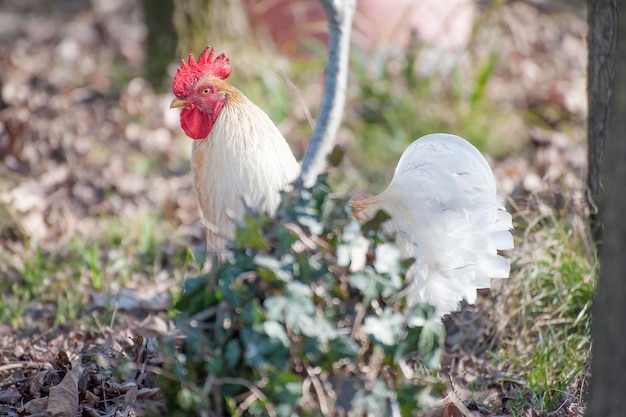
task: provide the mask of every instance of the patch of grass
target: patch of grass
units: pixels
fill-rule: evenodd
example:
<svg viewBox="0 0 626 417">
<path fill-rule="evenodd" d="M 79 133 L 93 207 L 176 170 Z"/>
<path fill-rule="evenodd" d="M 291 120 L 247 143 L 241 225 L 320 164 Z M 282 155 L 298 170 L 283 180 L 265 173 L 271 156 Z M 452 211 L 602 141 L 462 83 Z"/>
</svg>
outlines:
<svg viewBox="0 0 626 417">
<path fill-rule="evenodd" d="M 278 73 L 272 72 L 260 72 L 258 78 L 245 80 L 241 88 L 245 95 L 265 109 L 269 116 L 275 123 L 279 123 L 291 115 L 291 107 L 294 106 L 294 100 L 290 95 L 287 87 Z"/>
<path fill-rule="evenodd" d="M 9 265 L 10 278 L 3 280 L 0 286 L 0 292 L 9 294 L 0 308 L 0 321 L 9 323 L 14 327 L 22 327 L 28 319 L 38 321 L 51 310 L 56 310 L 52 315 L 54 325 L 65 324 L 74 320 L 78 315 L 82 302 L 80 301 L 82 290 L 80 286 L 80 272 L 76 269 L 78 258 L 69 254 L 53 254 L 36 245 L 32 245 L 26 241 L 19 256 L 10 257 L 7 253 L 2 260 Z"/>
<path fill-rule="evenodd" d="M 67 325 L 75 323 L 83 314 L 90 311 L 90 295 L 92 291 L 114 291 L 132 280 L 142 280 L 151 281 L 166 270 L 166 276 L 178 281 L 190 272 L 197 272 L 192 258 L 183 242 L 172 243 L 172 227 L 158 215 L 145 215 L 135 220 L 127 218 L 103 219 L 107 226 L 104 231 L 90 238 L 75 238 L 70 243 L 49 248 L 24 241 L 19 252 L 3 255 L 1 261 L 6 265 L 2 268 L 8 275 L 7 279 L 0 280 L 0 293 L 5 294 L 5 301 L 0 306 L 0 322 L 9 323 L 16 328 L 31 327 L 38 322 L 42 325 Z M 173 282 L 172 288 L 177 287 Z"/>
<path fill-rule="evenodd" d="M 502 152 L 509 137 L 502 136 L 503 130 L 495 127 L 502 125 L 510 126 L 519 115 L 490 100 L 486 93 L 498 61 L 498 55 L 494 53 L 470 65 L 454 67 L 447 72 L 420 73 L 419 49 L 409 49 L 405 54 L 379 54 L 374 56 L 354 50 L 351 69 L 355 79 L 351 81 L 354 93 L 349 105 L 357 114 L 357 119 L 347 119 L 346 124 L 353 133 L 356 139 L 349 152 L 369 183 L 381 185 L 381 167 L 385 167 L 390 176 L 400 154 L 413 140 L 430 133 L 447 132 L 463 136 L 479 148 L 489 153 Z M 389 178 L 383 175 L 385 184 Z"/>
<path fill-rule="evenodd" d="M 590 309 L 598 273 L 598 261 L 586 229 L 567 224 L 568 217 L 547 216 L 527 221 L 521 219 L 517 225 L 518 230 L 524 230 L 522 241 L 518 241 L 511 278 L 507 283 L 503 283 L 503 292 L 496 312 L 499 317 L 500 343 L 492 358 L 497 367 L 506 374 L 514 376 L 525 389 L 517 391 L 520 396 L 509 404 L 514 416 L 526 415 L 524 410 L 530 407 L 540 412 L 554 411 L 561 404 L 577 397 L 582 384 L 589 374 L 589 364 L 591 344 L 590 329 L 591 318 Z"/>
</svg>

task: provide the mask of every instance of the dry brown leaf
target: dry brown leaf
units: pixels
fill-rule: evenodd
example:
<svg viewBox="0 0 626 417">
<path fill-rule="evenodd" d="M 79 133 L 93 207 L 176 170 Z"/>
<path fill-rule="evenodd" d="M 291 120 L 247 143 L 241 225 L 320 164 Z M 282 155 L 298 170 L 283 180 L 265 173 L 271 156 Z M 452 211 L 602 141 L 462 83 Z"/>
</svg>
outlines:
<svg viewBox="0 0 626 417">
<path fill-rule="evenodd" d="M 50 393 L 45 411 L 54 417 L 72 417 L 77 413 L 79 404 L 78 381 L 80 373 L 80 367 L 78 366 L 68 372 L 67 372 L 60 384 L 50 388 Z"/>
<path fill-rule="evenodd" d="M 89 391 L 85 391 L 81 393 L 82 399 L 85 403 L 90 405 L 94 407 L 97 407 L 100 402 L 101 398 Z"/>
<path fill-rule="evenodd" d="M 28 392 L 33 396 L 37 398 L 41 395 L 40 391 L 44 383 L 45 378 L 49 371 L 42 371 L 36 373 L 31 379 L 28 386 Z"/>
<path fill-rule="evenodd" d="M 46 412 L 48 402 L 48 398 L 36 398 L 24 404 L 23 410 L 29 415 L 38 414 Z"/>
<path fill-rule="evenodd" d="M 12 404 L 19 400 L 22 396 L 23 395 L 18 392 L 13 390 L 0 390 L 0 404 Z"/>
<path fill-rule="evenodd" d="M 422 417 L 463 417 L 463 415 L 457 407 L 452 404 L 448 404 L 444 406 L 433 410 L 432 410 Z"/>
</svg>

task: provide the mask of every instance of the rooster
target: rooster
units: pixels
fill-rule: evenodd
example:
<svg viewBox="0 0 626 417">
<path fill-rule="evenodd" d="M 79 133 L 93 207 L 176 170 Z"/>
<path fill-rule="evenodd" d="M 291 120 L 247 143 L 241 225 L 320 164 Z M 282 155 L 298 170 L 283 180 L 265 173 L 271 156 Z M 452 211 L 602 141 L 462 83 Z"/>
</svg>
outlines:
<svg viewBox="0 0 626 417">
<path fill-rule="evenodd" d="M 223 53 L 215 57 L 215 49 L 208 47 L 200 54 L 197 63 L 191 53 L 186 64 L 184 59 L 174 78 L 173 91 L 176 97 L 171 103 L 170 108 L 182 108 L 180 115 L 181 127 L 190 138 L 195 139 L 192 145 L 191 170 L 198 201 L 207 226 L 207 247 L 210 252 L 221 253 L 227 242 L 233 240 L 236 223 L 241 220 L 248 208 L 258 212 L 274 213 L 280 203 L 280 191 L 285 190 L 299 175 L 300 167 L 285 139 L 266 113 L 254 104 L 236 88 L 224 80 L 230 76 L 231 70 L 229 60 Z"/>
<path fill-rule="evenodd" d="M 401 157 L 390 185 L 382 193 L 370 198 L 352 202 L 355 220 L 367 221 L 380 209 L 391 215 L 386 226 L 396 234 L 396 243 L 403 256 L 415 258 L 415 262 L 408 272 L 410 303 L 427 302 L 442 316 L 458 308 L 461 299 L 474 303 L 477 289 L 490 287 L 490 278 L 505 278 L 509 276 L 509 262 L 496 251 L 511 249 L 513 245 L 511 216 L 505 210 L 497 196 L 494 177 L 487 161 L 473 145 L 458 136 L 435 133 L 419 139 L 409 146 Z M 271 214 L 277 209 L 280 199 L 280 191 L 287 189 L 300 173 L 300 168 L 285 139 L 267 115 L 234 87 L 225 81 L 231 73 L 230 61 L 223 53 L 215 57 L 214 49 L 207 47 L 196 60 L 190 53 L 187 63 L 183 60 L 173 80 L 173 91 L 176 96 L 169 107 L 182 109 L 180 116 L 181 128 L 193 139 L 191 167 L 195 189 L 202 213 L 208 224 L 207 241 L 208 251 L 220 252 L 233 237 L 236 223 L 242 219 L 247 208 Z"/>
</svg>

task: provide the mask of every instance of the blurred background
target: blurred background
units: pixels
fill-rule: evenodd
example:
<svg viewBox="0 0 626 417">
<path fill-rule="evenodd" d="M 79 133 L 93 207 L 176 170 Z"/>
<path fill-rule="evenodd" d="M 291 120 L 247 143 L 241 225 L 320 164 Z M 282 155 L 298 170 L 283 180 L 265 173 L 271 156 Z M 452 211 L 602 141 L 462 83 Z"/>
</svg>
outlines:
<svg viewBox="0 0 626 417">
<path fill-rule="evenodd" d="M 30 346 L 29 337 L 57 325 L 89 330 L 114 321 L 116 312 L 126 312 L 124 324 L 162 334 L 169 328 L 168 308 L 179 296 L 182 279 L 198 273 L 193 249 L 205 241 L 189 170 L 190 141 L 180 129 L 178 111 L 169 109 L 171 80 L 182 58 L 201 52 L 208 43 L 229 56 L 233 70 L 230 81 L 274 119 L 299 159 L 305 153 L 321 98 L 327 52 L 327 32 L 323 8 L 313 0 L 5 0 L 0 3 L 0 292 L 4 301 L 0 306 L 0 356 L 18 357 L 14 345 Z M 517 250 L 510 254 L 514 267 L 500 304 L 467 325 L 474 338 L 460 340 L 458 328 L 449 328 L 449 350 L 468 340 L 482 340 L 486 327 L 497 330 L 500 342 L 492 376 L 504 368 L 511 374 L 523 374 L 539 410 L 548 411 L 561 407 L 555 392 L 574 392 L 566 398 L 581 398 L 587 378 L 589 305 L 595 276 L 595 254 L 584 229 L 586 162 L 586 37 L 585 2 L 581 0 L 360 0 L 353 30 L 347 105 L 337 142 L 345 154 L 342 163 L 328 172 L 337 196 L 379 192 L 389 182 L 401 152 L 415 139 L 427 133 L 448 132 L 465 137 L 485 153 L 494 171 L 499 191 L 514 214 Z M 13 336 L 15 328 L 26 330 L 27 337 Z M 55 347 L 70 340 L 63 334 Z M 114 310 L 109 294 L 117 294 Z"/>
<path fill-rule="evenodd" d="M 90 0 L 28 1 L 6 0 L 0 4 L 0 259 L 1 290 L 19 292 L 14 308 L 0 313 L 2 320 L 21 322 L 29 299 L 37 299 L 42 275 L 52 287 L 45 290 L 51 301 L 60 295 L 79 307 L 92 290 L 151 282 L 156 293 L 169 290 L 172 276 L 180 278 L 190 269 L 187 247 L 203 240 L 189 170 L 190 141 L 180 129 L 177 111 L 169 110 L 171 80 L 182 57 L 201 51 L 208 43 L 229 55 L 233 68 L 232 82 L 269 114 L 283 132 L 298 157 L 304 154 L 319 106 L 323 84 L 327 37 L 324 11 L 315 0 L 185 0 L 163 1 Z M 378 192 L 388 183 L 401 151 L 419 135 L 448 131 L 466 137 L 488 155 L 498 182 L 499 192 L 518 208 L 548 212 L 565 208 L 582 211 L 585 170 L 586 67 L 584 2 L 436 0 L 360 0 L 354 27 L 347 105 L 337 144 L 346 152 L 342 164 L 329 172 L 338 195 Z M 76 291 L 67 293 L 67 283 L 76 283 Z M 56 314 L 55 320 L 67 320 L 64 314 Z"/>
</svg>

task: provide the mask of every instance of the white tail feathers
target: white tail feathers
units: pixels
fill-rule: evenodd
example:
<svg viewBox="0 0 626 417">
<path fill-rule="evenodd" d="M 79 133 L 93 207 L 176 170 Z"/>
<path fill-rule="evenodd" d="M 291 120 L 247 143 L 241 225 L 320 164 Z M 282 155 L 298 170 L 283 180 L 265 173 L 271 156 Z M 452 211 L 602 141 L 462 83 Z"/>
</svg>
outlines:
<svg viewBox="0 0 626 417">
<path fill-rule="evenodd" d="M 497 254 L 498 250 L 513 249 L 513 239 L 510 231 L 513 227 L 511 216 L 505 209 L 496 193 L 495 179 L 489 165 L 481 153 L 467 141 L 457 136 L 445 134 L 431 134 L 416 140 L 402 154 L 390 185 L 378 196 L 352 203 L 355 208 L 355 219 L 366 220 L 381 208 L 390 215 L 389 226 L 396 234 L 396 243 L 405 257 L 412 257 L 416 260 L 408 272 L 410 283 L 408 298 L 410 303 L 427 302 L 435 307 L 437 313 L 441 316 L 457 309 L 462 298 L 474 304 L 477 288 L 489 288 L 491 278 L 508 278 L 510 266 L 508 260 Z"/>
</svg>

